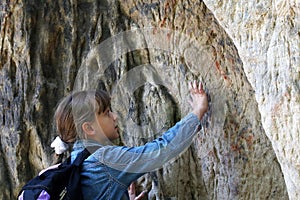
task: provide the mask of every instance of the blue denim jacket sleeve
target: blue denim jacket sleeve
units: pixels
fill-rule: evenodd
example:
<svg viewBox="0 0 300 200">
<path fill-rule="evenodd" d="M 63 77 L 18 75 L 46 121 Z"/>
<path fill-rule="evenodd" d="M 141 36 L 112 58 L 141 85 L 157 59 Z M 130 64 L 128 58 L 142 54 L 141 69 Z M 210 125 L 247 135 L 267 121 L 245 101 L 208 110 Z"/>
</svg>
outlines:
<svg viewBox="0 0 300 200">
<path fill-rule="evenodd" d="M 188 148 L 193 140 L 193 138 L 200 129 L 201 127 L 200 122 L 198 118 L 194 113 L 190 113 L 180 121 L 168 130 L 160 137 L 142 146 L 134 147 L 126 147 L 122 146 L 118 147 L 114 146 L 105 146 L 99 150 L 99 161 L 112 168 L 116 170 L 121 171 L 124 173 L 136 173 L 143 174 L 154 170 L 159 168 L 171 159 L 177 156 L 187 148 Z"/>
</svg>

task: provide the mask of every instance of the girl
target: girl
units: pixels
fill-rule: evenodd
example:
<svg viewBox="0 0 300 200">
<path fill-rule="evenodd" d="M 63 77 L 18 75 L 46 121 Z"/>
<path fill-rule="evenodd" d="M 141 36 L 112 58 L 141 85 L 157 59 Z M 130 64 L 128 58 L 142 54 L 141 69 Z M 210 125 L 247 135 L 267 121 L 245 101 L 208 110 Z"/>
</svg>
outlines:
<svg viewBox="0 0 300 200">
<path fill-rule="evenodd" d="M 104 91 L 82 91 L 73 93 L 62 100 L 58 106 L 55 115 L 56 125 L 60 136 L 56 140 L 52 146 L 61 153 L 68 148 L 64 143 L 74 143 L 71 155 L 73 161 L 84 148 L 98 146 L 99 148 L 84 161 L 81 174 L 82 191 L 85 199 L 89 200 L 108 199 L 116 200 L 121 199 L 129 199 L 127 188 L 136 180 L 144 174 L 159 168 L 164 164 L 179 154 L 190 145 L 194 137 L 201 127 L 200 121 L 208 108 L 207 96 L 204 91 L 202 84 L 195 82 L 189 84 L 189 89 L 191 97 L 190 103 L 192 110 L 191 112 L 167 131 L 160 137 L 142 146 L 135 147 L 115 146 L 110 142 L 120 137 L 117 122 L 117 115 L 110 110 L 110 96 Z"/>
</svg>

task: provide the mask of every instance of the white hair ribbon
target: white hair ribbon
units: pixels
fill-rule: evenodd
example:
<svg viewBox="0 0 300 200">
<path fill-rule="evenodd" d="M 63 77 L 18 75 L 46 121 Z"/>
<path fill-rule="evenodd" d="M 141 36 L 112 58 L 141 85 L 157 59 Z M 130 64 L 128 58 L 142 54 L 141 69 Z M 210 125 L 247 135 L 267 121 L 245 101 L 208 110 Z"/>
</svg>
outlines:
<svg viewBox="0 0 300 200">
<path fill-rule="evenodd" d="M 51 142 L 51 147 L 55 149 L 55 153 L 59 155 L 60 154 L 64 153 L 68 148 L 68 144 L 61 140 L 61 139 L 58 135 L 52 143 Z"/>
</svg>

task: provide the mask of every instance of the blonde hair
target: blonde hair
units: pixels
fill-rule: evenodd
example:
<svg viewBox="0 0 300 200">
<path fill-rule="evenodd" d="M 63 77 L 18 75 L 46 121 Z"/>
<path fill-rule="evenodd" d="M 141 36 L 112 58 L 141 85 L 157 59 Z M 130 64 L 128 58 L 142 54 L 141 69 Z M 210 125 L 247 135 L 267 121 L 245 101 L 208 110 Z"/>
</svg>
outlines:
<svg viewBox="0 0 300 200">
<path fill-rule="evenodd" d="M 84 134 L 82 130 L 82 124 L 85 122 L 92 122 L 95 118 L 95 114 L 97 113 L 99 114 L 105 111 L 110 105 L 110 98 L 107 92 L 100 90 L 95 91 L 81 91 L 73 93 L 62 99 L 63 100 L 59 103 L 54 116 L 58 133 L 60 137 L 64 142 L 69 143 L 75 142 L 77 139 L 84 138 Z"/>
</svg>

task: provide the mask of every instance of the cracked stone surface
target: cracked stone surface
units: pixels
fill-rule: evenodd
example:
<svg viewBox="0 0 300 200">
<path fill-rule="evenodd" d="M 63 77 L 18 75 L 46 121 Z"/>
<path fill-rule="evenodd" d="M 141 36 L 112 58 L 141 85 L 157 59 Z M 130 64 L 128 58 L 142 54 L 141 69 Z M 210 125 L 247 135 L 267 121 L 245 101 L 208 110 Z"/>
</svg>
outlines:
<svg viewBox="0 0 300 200">
<path fill-rule="evenodd" d="M 174 0 L 154 1 L 129 0 L 123 1 L 67 1 L 61 2 L 29 0 L 16 1 L 5 1 L 0 3 L 0 125 L 0 186 L 1 190 L 0 199 L 14 199 L 23 184 L 53 162 L 53 151 L 49 145 L 56 135 L 53 123 L 53 114 L 59 99 L 75 90 L 100 88 L 108 90 L 112 97 L 112 109 L 118 113 L 122 135 L 116 143 L 129 146 L 140 145 L 155 138 L 189 112 L 187 82 L 196 79 L 203 81 L 209 97 L 209 110 L 202 122 L 203 128 L 195 138 L 190 148 L 159 170 L 147 174 L 138 180 L 138 191 L 148 190 L 147 199 L 299 199 L 299 174 L 300 112 L 299 5 L 298 1 L 234 1 L 230 0 L 178 1 Z"/>
</svg>

